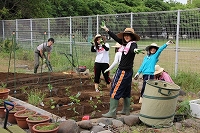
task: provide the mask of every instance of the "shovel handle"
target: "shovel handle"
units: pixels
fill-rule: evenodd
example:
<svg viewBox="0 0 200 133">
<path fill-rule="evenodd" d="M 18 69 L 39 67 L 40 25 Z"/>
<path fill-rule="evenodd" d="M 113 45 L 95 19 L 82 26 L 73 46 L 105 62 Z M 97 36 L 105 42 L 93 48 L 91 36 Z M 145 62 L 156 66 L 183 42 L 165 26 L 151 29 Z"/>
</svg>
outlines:
<svg viewBox="0 0 200 133">
<path fill-rule="evenodd" d="M 13 109 L 14 108 L 14 104 L 13 103 L 8 101 L 4 101 L 4 106 L 7 112 L 8 111 L 9 111 Z M 11 108 L 7 108 L 7 105 L 11 106 Z"/>
</svg>

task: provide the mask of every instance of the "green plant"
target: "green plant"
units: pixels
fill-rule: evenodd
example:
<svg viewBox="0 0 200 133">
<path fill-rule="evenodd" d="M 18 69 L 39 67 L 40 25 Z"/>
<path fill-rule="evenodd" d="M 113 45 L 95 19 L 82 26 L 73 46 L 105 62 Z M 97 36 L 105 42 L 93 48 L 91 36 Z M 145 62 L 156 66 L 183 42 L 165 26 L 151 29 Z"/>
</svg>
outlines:
<svg viewBox="0 0 200 133">
<path fill-rule="evenodd" d="M 40 104 L 43 100 L 45 96 L 45 95 L 41 90 L 35 89 L 34 89 L 29 92 L 26 91 L 27 86 L 24 86 L 19 89 L 21 89 L 23 93 L 27 94 L 28 98 L 28 103 L 29 103 L 36 106 Z"/>
<path fill-rule="evenodd" d="M 55 108 L 55 101 L 51 98 L 49 102 L 50 102 L 50 108 L 53 109 Z"/>
<path fill-rule="evenodd" d="M 190 109 L 189 100 L 185 100 L 181 102 L 178 102 L 177 105 L 176 114 L 177 114 L 188 115 L 186 116 L 190 115 L 190 111 L 191 113 Z"/>
<path fill-rule="evenodd" d="M 4 90 L 7 86 L 7 84 L 2 82 L 1 81 L 0 91 L 4 91 Z"/>
<path fill-rule="evenodd" d="M 29 116 L 28 118 L 29 120 L 38 121 L 45 119 L 39 115 L 35 116 Z"/>
<path fill-rule="evenodd" d="M 69 96 L 70 96 L 71 92 L 69 89 L 71 87 L 67 86 L 69 87 L 66 87 L 65 91 L 66 89 L 66 95 Z"/>
<path fill-rule="evenodd" d="M 96 96 L 97 101 L 95 103 L 93 99 L 92 101 L 92 98 L 89 100 L 88 101 L 92 108 L 97 111 L 100 112 L 102 111 L 96 109 L 99 107 L 97 105 L 102 103 L 101 99 L 100 101 L 100 96 Z"/>
<path fill-rule="evenodd" d="M 60 125 L 57 123 L 47 123 L 49 124 L 38 126 L 40 125 L 36 126 L 37 131 L 38 130 L 47 131 L 49 130 L 52 130 L 58 127 Z"/>
<path fill-rule="evenodd" d="M 48 84 L 48 87 L 51 97 L 52 95 L 53 86 L 50 84 Z"/>
<path fill-rule="evenodd" d="M 76 107 L 72 107 L 74 108 L 69 108 L 66 110 L 71 110 L 76 114 L 80 114 L 76 111 Z"/>
<path fill-rule="evenodd" d="M 69 97 L 70 101 L 75 104 L 79 104 L 80 106 L 80 100 L 78 99 L 80 95 L 79 91 L 74 97 L 73 95 Z"/>
</svg>

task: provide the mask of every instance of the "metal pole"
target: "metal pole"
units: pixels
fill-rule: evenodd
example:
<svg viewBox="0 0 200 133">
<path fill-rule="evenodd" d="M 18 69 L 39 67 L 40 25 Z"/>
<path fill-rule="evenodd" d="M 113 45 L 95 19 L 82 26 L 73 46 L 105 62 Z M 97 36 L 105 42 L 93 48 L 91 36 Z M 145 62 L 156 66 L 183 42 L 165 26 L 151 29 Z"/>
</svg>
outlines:
<svg viewBox="0 0 200 133">
<path fill-rule="evenodd" d="M 130 26 L 132 29 L 133 19 L 133 13 L 131 11 L 131 19 Z"/>
<path fill-rule="evenodd" d="M 50 21 L 48 17 L 48 38 L 50 38 Z"/>
<path fill-rule="evenodd" d="M 70 54 L 72 54 L 72 19 L 70 15 Z"/>
<path fill-rule="evenodd" d="M 32 26 L 32 19 L 30 19 L 30 24 L 31 36 L 31 50 L 33 47 L 33 39 Z"/>
<path fill-rule="evenodd" d="M 16 57 L 16 34 L 14 31 L 13 35 L 14 37 L 13 38 L 13 42 L 14 50 L 13 48 L 14 56 L 14 89 L 15 87 L 14 93 L 16 93 L 16 61 L 15 63 Z"/>
<path fill-rule="evenodd" d="M 175 64 L 175 78 L 177 76 L 178 66 L 178 55 L 179 41 L 179 33 L 180 19 L 180 10 L 178 10 L 177 15 L 177 25 L 176 38 L 176 47 L 175 52 L 176 50 Z"/>
<path fill-rule="evenodd" d="M 99 32 L 99 15 L 97 15 L 97 29 L 96 34 L 100 33 Z"/>
<path fill-rule="evenodd" d="M 2 38 L 4 41 L 5 37 L 5 29 L 4 24 L 4 20 L 2 20 L 2 26 L 3 38 Z"/>
<path fill-rule="evenodd" d="M 15 32 L 16 30 L 15 35 L 15 39 L 19 40 L 18 39 L 18 31 L 17 33 L 18 29 L 18 22 L 16 18 L 16 28 Z"/>
</svg>

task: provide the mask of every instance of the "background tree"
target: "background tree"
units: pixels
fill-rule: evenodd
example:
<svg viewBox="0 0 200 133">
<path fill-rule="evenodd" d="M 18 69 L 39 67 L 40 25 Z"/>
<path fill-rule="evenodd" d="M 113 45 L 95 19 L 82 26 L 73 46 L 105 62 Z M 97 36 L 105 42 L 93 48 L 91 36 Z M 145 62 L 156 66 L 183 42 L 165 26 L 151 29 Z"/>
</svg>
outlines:
<svg viewBox="0 0 200 133">
<path fill-rule="evenodd" d="M 131 12 L 135 13 L 140 12 L 146 12 L 163 11 L 176 10 L 181 9 L 181 10 L 193 8 L 199 8 L 200 6 L 200 1 L 198 0 L 193 0 L 191 5 L 190 1 L 188 4 L 182 4 L 173 0 L 167 1 L 169 2 L 164 2 L 164 0 L 72 0 L 19 0 L 1 0 L 0 7 L 0 20 L 17 19 L 43 18 L 57 17 L 80 16 L 96 15 L 99 14 L 99 15 L 108 14 L 127 13 Z"/>
</svg>

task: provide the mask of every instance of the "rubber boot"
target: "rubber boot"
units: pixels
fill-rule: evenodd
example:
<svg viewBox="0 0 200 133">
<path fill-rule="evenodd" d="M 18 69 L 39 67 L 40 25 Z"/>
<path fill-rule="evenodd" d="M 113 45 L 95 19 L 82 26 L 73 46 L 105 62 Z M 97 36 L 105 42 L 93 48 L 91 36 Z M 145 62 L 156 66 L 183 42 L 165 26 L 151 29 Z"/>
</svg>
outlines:
<svg viewBox="0 0 200 133">
<path fill-rule="evenodd" d="M 36 75 L 37 71 L 37 68 L 34 68 L 34 72 Z"/>
<path fill-rule="evenodd" d="M 111 98 L 110 99 L 110 105 L 109 112 L 105 114 L 102 114 L 103 117 L 112 118 L 116 118 L 116 112 L 118 105 L 119 100 L 118 100 Z"/>
<path fill-rule="evenodd" d="M 125 115 L 130 115 L 130 98 L 124 98 L 123 108 L 122 111 L 118 111 L 117 113 Z"/>
</svg>

